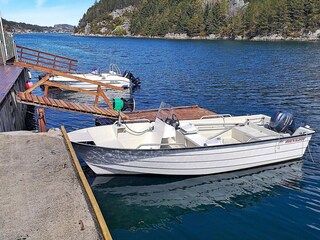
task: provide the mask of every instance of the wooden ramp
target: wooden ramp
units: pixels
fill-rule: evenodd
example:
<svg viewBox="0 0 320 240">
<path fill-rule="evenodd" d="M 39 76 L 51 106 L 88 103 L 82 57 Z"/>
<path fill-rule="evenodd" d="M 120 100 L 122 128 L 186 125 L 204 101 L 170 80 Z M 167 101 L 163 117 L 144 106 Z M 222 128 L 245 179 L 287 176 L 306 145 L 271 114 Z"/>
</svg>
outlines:
<svg viewBox="0 0 320 240">
<path fill-rule="evenodd" d="M 55 109 L 75 112 L 87 114 L 91 114 L 97 116 L 101 116 L 115 119 L 118 118 L 118 112 L 114 110 L 107 109 L 99 107 L 84 105 L 86 104 L 78 104 L 61 100 L 45 97 L 37 96 L 32 94 L 21 92 L 16 92 L 16 98 L 18 102 L 30 105 L 38 106 Z M 125 114 L 121 113 L 122 118 L 124 119 L 128 119 L 129 118 Z"/>
<path fill-rule="evenodd" d="M 47 97 L 49 87 L 55 87 L 72 91 L 86 93 L 84 94 L 94 95 L 96 96 L 95 101 L 95 106 L 97 106 L 99 97 L 102 97 L 111 110 L 112 109 L 112 105 L 110 101 L 101 88 L 103 87 L 123 91 L 123 88 L 104 83 L 100 81 L 96 81 L 85 78 L 72 75 L 71 73 L 75 72 L 77 60 L 75 60 L 61 56 L 48 53 L 33 49 L 20 46 L 17 46 L 17 58 L 14 62 L 14 65 L 21 67 L 27 68 L 46 73 L 43 77 L 30 88 L 24 92 L 29 94 L 36 88 L 43 85 L 44 87 L 44 96 Z M 89 91 L 84 89 L 73 87 L 68 86 L 63 84 L 50 81 L 50 75 L 56 75 L 83 82 L 89 83 L 97 86 L 96 91 Z"/>
</svg>

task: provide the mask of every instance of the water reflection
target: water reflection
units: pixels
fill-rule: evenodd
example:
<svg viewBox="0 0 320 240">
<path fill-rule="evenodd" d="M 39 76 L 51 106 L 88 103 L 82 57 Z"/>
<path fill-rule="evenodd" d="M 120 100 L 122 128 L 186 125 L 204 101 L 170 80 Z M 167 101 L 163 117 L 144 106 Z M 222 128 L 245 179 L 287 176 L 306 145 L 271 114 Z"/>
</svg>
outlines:
<svg viewBox="0 0 320 240">
<path fill-rule="evenodd" d="M 224 174 L 195 177 L 166 177 L 144 176 L 117 176 L 119 177 L 101 176 L 90 178 L 92 188 L 99 202 L 103 212 L 108 212 L 107 219 L 114 219 L 107 223 L 113 228 L 121 227 L 138 228 L 149 228 L 167 221 L 179 221 L 180 217 L 192 212 L 199 212 L 208 211 L 213 208 L 227 208 L 231 206 L 241 208 L 254 205 L 264 197 L 276 195 L 274 189 L 279 187 L 291 189 L 298 189 L 302 178 L 302 161 L 293 162 Z M 125 216 L 130 214 L 130 219 Z"/>
<path fill-rule="evenodd" d="M 91 95 L 79 92 L 69 91 L 62 91 L 58 89 L 51 89 L 48 94 L 49 97 L 63 100 L 78 103 L 84 104 L 93 105 L 95 100 L 95 95 Z M 113 90 L 109 89 L 104 91 L 105 94 L 108 98 L 110 100 L 117 97 L 118 98 L 128 98 L 131 96 L 131 92 L 128 88 L 122 91 Z M 107 106 L 102 97 L 100 97 L 99 100 L 99 106 L 103 107 Z"/>
</svg>

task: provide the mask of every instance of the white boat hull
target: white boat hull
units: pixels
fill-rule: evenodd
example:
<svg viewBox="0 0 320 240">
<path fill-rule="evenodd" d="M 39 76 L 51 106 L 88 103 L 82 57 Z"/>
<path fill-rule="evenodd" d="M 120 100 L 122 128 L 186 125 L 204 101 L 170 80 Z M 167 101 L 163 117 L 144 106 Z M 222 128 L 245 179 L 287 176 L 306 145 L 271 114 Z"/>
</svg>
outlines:
<svg viewBox="0 0 320 240">
<path fill-rule="evenodd" d="M 132 83 L 130 79 L 117 75 L 105 73 L 99 74 L 100 75 L 90 73 L 86 73 L 84 74 L 72 74 L 72 75 L 83 78 L 96 81 L 118 87 L 121 87 L 127 89 L 131 89 L 132 87 Z M 53 76 L 48 80 L 58 83 L 67 85 L 71 87 L 74 87 L 92 91 L 97 90 L 97 85 L 84 82 L 80 82 L 80 81 L 60 76 Z M 101 88 L 105 89 L 104 87 Z"/>
<path fill-rule="evenodd" d="M 302 157 L 306 149 L 311 138 L 311 134 L 284 138 L 252 142 L 208 147 L 186 148 L 182 149 L 138 150 L 115 149 L 95 146 L 78 143 L 73 143 L 76 152 L 88 165 L 96 174 L 151 174 L 174 175 L 197 175 L 214 174 L 245 169 L 297 159 Z"/>
</svg>

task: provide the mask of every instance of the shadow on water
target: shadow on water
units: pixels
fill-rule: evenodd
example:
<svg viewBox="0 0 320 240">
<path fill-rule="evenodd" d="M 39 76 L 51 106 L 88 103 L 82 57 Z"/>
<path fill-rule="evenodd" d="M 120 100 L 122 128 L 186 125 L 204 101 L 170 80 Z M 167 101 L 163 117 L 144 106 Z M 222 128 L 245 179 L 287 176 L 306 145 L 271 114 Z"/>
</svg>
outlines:
<svg viewBox="0 0 320 240">
<path fill-rule="evenodd" d="M 150 176 L 119 176 L 115 177 L 105 176 L 88 177 L 96 198 L 100 199 L 103 212 L 107 212 L 108 218 L 112 219 L 108 223 L 112 229 L 122 228 L 147 229 L 158 228 L 160 224 L 164 224 L 171 221 L 176 221 L 180 222 L 182 217 L 193 212 L 206 212 L 218 207 L 218 208 L 227 209 L 231 207 L 242 208 L 253 206 L 262 201 L 266 197 L 271 197 L 278 194 L 275 191 L 276 188 L 299 189 L 302 181 L 302 160 L 282 164 L 263 167 L 241 171 L 223 174 L 202 176 L 198 177 L 172 177 Z M 127 218 L 128 214 L 131 218 Z"/>
</svg>

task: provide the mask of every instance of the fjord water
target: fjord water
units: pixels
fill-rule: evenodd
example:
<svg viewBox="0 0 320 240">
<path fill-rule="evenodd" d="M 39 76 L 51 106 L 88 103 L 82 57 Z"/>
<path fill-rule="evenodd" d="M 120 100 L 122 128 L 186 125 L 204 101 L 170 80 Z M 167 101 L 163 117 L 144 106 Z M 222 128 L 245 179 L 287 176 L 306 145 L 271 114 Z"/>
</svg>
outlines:
<svg viewBox="0 0 320 240">
<path fill-rule="evenodd" d="M 259 42 L 237 41 L 207 41 L 113 38 L 79 37 L 60 34 L 28 34 L 15 36 L 16 44 L 78 59 L 78 71 L 89 71 L 96 66 L 106 71 L 110 63 L 116 63 L 124 70 L 128 70 L 142 79 L 142 86 L 133 93 L 138 109 L 157 108 L 162 100 L 176 106 L 196 104 L 218 113 L 229 113 L 234 115 L 262 113 L 270 114 L 278 110 L 287 110 L 294 114 L 297 124 L 306 123 L 317 131 L 311 141 L 310 146 L 302 160 L 288 163 L 226 174 L 196 177 L 162 177 L 138 176 L 96 177 L 88 170 L 88 177 L 114 239 L 316 239 L 320 238 L 320 136 L 320 42 Z M 58 127 L 64 124 L 68 131 L 95 125 L 92 116 L 50 110 L 46 110 L 47 127 Z M 57 96 L 75 101 L 78 95 L 63 92 Z M 41 94 L 41 89 L 35 92 Z"/>
</svg>

